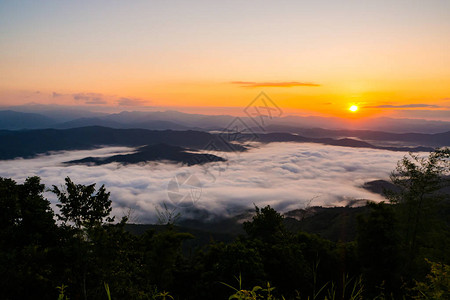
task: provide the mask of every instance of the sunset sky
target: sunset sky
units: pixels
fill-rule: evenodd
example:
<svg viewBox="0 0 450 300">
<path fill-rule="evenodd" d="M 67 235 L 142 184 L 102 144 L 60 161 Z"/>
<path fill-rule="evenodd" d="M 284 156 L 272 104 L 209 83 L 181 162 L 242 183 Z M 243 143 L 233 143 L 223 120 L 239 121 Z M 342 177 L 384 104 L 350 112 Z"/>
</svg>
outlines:
<svg viewBox="0 0 450 300">
<path fill-rule="evenodd" d="M 46 104 L 76 105 L 108 109 L 113 106 L 125 110 L 171 107 L 175 109 L 208 107 L 208 113 L 215 113 L 215 107 L 243 108 L 263 90 L 286 113 L 347 117 L 385 116 L 450 120 L 450 0 L 412 1 L 208 1 L 1 1 L 0 6 L 0 105 L 18 105 L 32 102 Z M 352 104 L 360 108 L 354 112 L 348 110 Z"/>
</svg>

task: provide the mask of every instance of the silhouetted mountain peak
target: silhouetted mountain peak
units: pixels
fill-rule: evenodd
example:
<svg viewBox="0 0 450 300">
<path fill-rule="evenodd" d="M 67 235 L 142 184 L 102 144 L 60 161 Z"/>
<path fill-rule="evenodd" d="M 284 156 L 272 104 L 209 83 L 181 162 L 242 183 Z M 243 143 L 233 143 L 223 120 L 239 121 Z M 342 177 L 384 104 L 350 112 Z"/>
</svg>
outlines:
<svg viewBox="0 0 450 300">
<path fill-rule="evenodd" d="M 83 159 L 70 161 L 65 163 L 72 164 L 87 164 L 102 165 L 116 162 L 123 164 L 133 164 L 152 161 L 162 161 L 166 160 L 179 163 L 190 165 L 202 164 L 212 162 L 224 161 L 226 160 L 216 155 L 187 152 L 187 149 L 177 146 L 172 146 L 161 142 L 160 144 L 150 145 L 139 147 L 135 153 L 111 156 L 109 157 L 87 157 Z"/>
</svg>

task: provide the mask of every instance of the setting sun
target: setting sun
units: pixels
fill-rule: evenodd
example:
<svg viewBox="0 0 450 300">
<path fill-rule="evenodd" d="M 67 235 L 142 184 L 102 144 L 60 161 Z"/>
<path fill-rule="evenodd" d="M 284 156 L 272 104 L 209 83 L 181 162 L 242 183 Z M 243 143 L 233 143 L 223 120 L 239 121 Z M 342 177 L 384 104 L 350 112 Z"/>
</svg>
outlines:
<svg viewBox="0 0 450 300">
<path fill-rule="evenodd" d="M 358 110 L 358 106 L 354 105 L 350 106 L 349 110 L 353 112 L 356 112 Z"/>
</svg>

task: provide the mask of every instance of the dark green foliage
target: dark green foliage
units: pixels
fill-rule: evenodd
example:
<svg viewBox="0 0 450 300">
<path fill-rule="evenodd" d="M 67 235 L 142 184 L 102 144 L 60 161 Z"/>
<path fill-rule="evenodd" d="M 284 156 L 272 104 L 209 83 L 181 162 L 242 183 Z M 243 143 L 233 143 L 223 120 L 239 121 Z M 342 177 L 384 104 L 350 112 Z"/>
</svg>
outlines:
<svg viewBox="0 0 450 300">
<path fill-rule="evenodd" d="M 313 234 L 309 234 L 304 232 L 299 232 L 295 237 L 297 243 L 301 244 L 303 250 L 302 252 L 306 262 L 308 263 L 308 267 L 310 279 L 308 286 L 309 286 L 309 290 L 305 287 L 300 291 L 303 293 L 311 290 L 313 282 L 313 275 L 316 276 L 316 280 L 319 282 L 324 283 L 339 277 L 345 270 L 345 261 L 340 259 L 345 256 L 342 251 L 338 250 L 337 244 Z M 312 274 L 314 270 L 315 274 Z"/>
<path fill-rule="evenodd" d="M 293 234 L 287 231 L 283 222 L 283 216 L 271 207 L 267 206 L 261 209 L 255 206 L 255 214 L 251 221 L 245 222 L 243 225 L 250 240 L 253 241 L 253 246 L 262 258 L 264 269 L 268 279 L 272 279 L 272 283 L 287 294 L 289 290 L 293 291 L 293 287 L 297 285 L 304 286 L 308 286 L 311 281 L 310 275 L 311 270 L 303 255 L 303 245 L 296 242 Z M 263 276 L 260 280 L 265 279 Z"/>
<path fill-rule="evenodd" d="M 367 289 L 367 295 L 374 296 L 378 293 L 378 287 L 383 286 L 388 294 L 392 293 L 401 285 L 399 272 L 402 264 L 402 257 L 400 251 L 400 237 L 398 233 L 398 226 L 395 213 L 392 207 L 382 202 L 378 204 L 372 203 L 367 203 L 370 210 L 368 214 L 360 216 L 359 220 L 358 253 Z"/>
<path fill-rule="evenodd" d="M 192 283 L 193 287 L 193 293 L 199 296 L 199 299 L 209 299 L 220 298 L 220 295 L 224 296 L 228 294 L 227 288 L 220 284 L 221 281 L 227 281 L 234 278 L 235 274 L 242 274 L 249 284 L 259 284 L 262 279 L 266 278 L 264 270 L 263 260 L 259 252 L 245 241 L 239 239 L 229 244 L 217 243 L 210 244 L 205 252 L 198 253 L 194 259 L 197 277 Z"/>
<path fill-rule="evenodd" d="M 95 194 L 95 183 L 87 186 L 73 183 L 68 176 L 65 180 L 66 181 L 65 190 L 60 190 L 58 187 L 54 185 L 51 191 L 56 194 L 60 203 L 56 206 L 60 208 L 61 214 L 57 217 L 66 224 L 70 223 L 74 224 L 77 229 L 85 228 L 89 228 L 100 225 L 105 221 L 112 222 L 113 218 L 108 217 L 111 211 L 111 205 L 112 201 L 109 199 L 110 193 L 105 191 L 106 190 L 103 184 Z"/>
<path fill-rule="evenodd" d="M 111 223 L 111 199 L 103 186 L 96 190 L 94 184 L 86 185 L 75 184 L 67 177 L 63 188 L 53 187 L 52 191 L 58 196 L 60 212 L 58 226 L 48 200 L 43 197 L 44 187 L 38 177 L 30 177 L 21 185 L 12 180 L 0 178 L 0 299 L 57 299 L 60 287 L 64 286 L 64 295 L 71 299 L 106 299 L 105 285 L 113 299 L 156 299 L 167 291 L 176 299 L 228 299 L 231 290 L 220 282 L 232 283 L 236 276 L 241 277 L 242 289 L 252 292 L 252 287 L 267 287 L 272 298 L 294 299 L 299 294 L 304 299 L 323 299 L 327 294 L 338 299 L 350 299 L 352 295 L 363 293 L 365 298 L 370 299 L 381 295 L 405 296 L 401 286 L 408 283 L 412 294 L 421 292 L 431 295 L 440 295 L 445 291 L 447 270 L 433 269 L 427 278 L 434 285 L 428 289 L 425 276 L 429 269 L 424 258 L 445 263 L 448 258 L 448 216 L 450 209 L 446 200 L 437 196 L 434 189 L 426 193 L 421 200 L 411 182 L 399 182 L 406 185 L 395 204 L 369 204 L 362 209 L 341 208 L 337 210 L 317 209 L 318 216 L 308 224 L 326 222 L 322 217 L 334 216 L 331 224 L 339 224 L 340 232 L 353 233 L 356 212 L 363 213 L 358 219 L 358 234 L 355 240 L 334 232 L 330 233 L 334 241 L 298 230 L 300 222 L 292 218 L 286 219 L 271 207 L 256 208 L 253 217 L 242 226 L 246 234 L 233 238 L 237 231 L 235 223 L 225 220 L 221 224 L 230 224 L 229 233 L 220 224 L 221 231 L 211 234 L 197 227 L 191 230 L 170 224 L 148 227 L 126 225 L 126 218 L 115 224 Z M 422 261 L 423 272 L 407 273 L 411 236 L 403 235 L 408 229 L 401 225 L 407 215 L 417 217 L 417 201 L 422 201 L 421 208 L 429 208 L 419 214 L 419 224 L 427 223 L 425 227 L 417 227 L 415 261 Z M 407 176 L 421 177 L 409 164 Z M 433 176 L 425 178 L 433 184 L 442 180 Z M 421 282 L 412 290 L 414 283 L 411 278 Z M 188 231 L 200 235 L 199 241 Z M 219 237 L 223 242 L 215 242 L 213 237 Z M 431 163 L 441 165 L 441 159 Z M 443 174 L 444 167 L 435 174 Z M 134 230 L 137 234 L 130 233 L 127 228 Z M 417 218 L 411 218 L 413 226 Z"/>
<path fill-rule="evenodd" d="M 286 230 L 283 223 L 283 217 L 279 213 L 269 206 L 267 206 L 261 209 L 255 206 L 255 216 L 253 216 L 252 221 L 244 222 L 244 229 L 247 233 L 250 238 L 257 239 L 261 240 L 265 242 L 274 242 L 283 238 L 286 233 Z"/>
<path fill-rule="evenodd" d="M 293 216 L 301 220 L 297 220 L 293 218 L 286 217 L 285 220 L 286 227 L 291 231 L 301 231 L 320 235 L 322 238 L 337 242 L 350 242 L 355 240 L 357 235 L 357 217 L 358 215 L 367 211 L 367 207 L 364 206 L 360 207 L 309 207 L 305 209 L 291 212 L 287 214 Z"/>
<path fill-rule="evenodd" d="M 431 269 L 425 280 L 422 282 L 416 282 L 414 289 L 413 290 L 417 293 L 415 299 L 450 299 L 450 266 L 442 263 L 437 263 L 426 260 L 429 265 L 430 265 Z"/>
<path fill-rule="evenodd" d="M 9 179 L 0 178 L 0 279 L 0 299 L 26 299 L 33 295 L 37 298 L 47 298 L 55 294 L 52 284 L 54 277 L 51 261 L 54 247 L 56 246 L 56 237 L 58 233 L 49 201 L 43 198 L 44 185 L 40 184 L 40 179 L 36 177 L 30 177 L 22 184 L 17 184 Z"/>
<path fill-rule="evenodd" d="M 423 276 L 426 271 L 426 265 L 423 259 L 425 257 L 448 263 L 450 258 L 448 251 L 437 251 L 433 245 L 437 243 L 448 246 L 450 245 L 448 230 L 448 222 L 442 222 L 439 211 L 448 207 L 448 195 L 443 192 L 450 187 L 450 148 L 443 148 L 430 153 L 429 157 L 421 157 L 411 154 L 400 161 L 396 169 L 391 176 L 392 182 L 399 187 L 399 191 L 387 193 L 387 197 L 395 205 L 396 213 L 399 219 L 402 250 L 406 257 L 404 268 L 404 273 L 409 277 Z M 437 249 L 445 249 L 443 246 Z M 449 219 L 448 215 L 443 218 Z"/>
<path fill-rule="evenodd" d="M 158 234 L 148 233 L 144 234 L 141 238 L 141 245 L 143 252 L 143 260 L 146 270 L 147 278 L 161 289 L 173 289 L 175 268 L 178 261 L 181 257 L 181 245 L 184 240 L 194 237 L 188 233 L 180 233 L 175 231 L 170 225 L 167 230 L 157 233 Z"/>
<path fill-rule="evenodd" d="M 0 178 L 0 204 L 2 209 L 0 211 L 0 228 L 2 229 L 0 242 L 3 246 L 7 246 L 9 241 L 6 239 L 11 236 L 12 232 L 19 223 L 20 213 L 20 209 L 18 201 L 18 188 L 13 180 L 9 179 Z"/>
</svg>

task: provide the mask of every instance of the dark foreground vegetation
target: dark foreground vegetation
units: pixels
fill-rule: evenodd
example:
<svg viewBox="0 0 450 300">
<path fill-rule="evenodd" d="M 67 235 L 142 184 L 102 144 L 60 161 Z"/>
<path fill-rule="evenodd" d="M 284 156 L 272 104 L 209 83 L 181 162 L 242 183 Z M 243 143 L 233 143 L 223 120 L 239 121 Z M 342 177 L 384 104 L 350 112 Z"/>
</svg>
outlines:
<svg viewBox="0 0 450 300">
<path fill-rule="evenodd" d="M 127 219 L 115 220 L 110 217 L 111 201 L 104 187 L 96 189 L 94 184 L 88 186 L 76 184 L 66 177 L 65 187 L 52 186 L 51 191 L 57 195 L 59 212 L 55 215 L 43 193 L 45 189 L 38 177 L 30 177 L 22 184 L 0 177 L 0 299 L 107 299 L 217 299 L 450 299 L 450 211 L 448 195 L 442 193 L 443 187 L 449 185 L 450 161 L 450 150 L 444 149 L 433 152 L 426 158 L 412 156 L 404 158 L 392 174 L 392 181 L 398 189 L 386 193 L 388 203 L 368 203 L 358 217 L 355 238 L 344 240 L 331 240 L 287 225 L 285 218 L 269 206 L 256 209 L 252 219 L 243 224 L 243 234 L 227 242 L 204 241 L 195 247 L 183 248 L 187 241 L 196 239 L 193 234 L 181 230 L 168 219 L 166 224 L 139 234 L 127 231 Z"/>
</svg>

